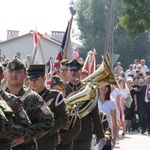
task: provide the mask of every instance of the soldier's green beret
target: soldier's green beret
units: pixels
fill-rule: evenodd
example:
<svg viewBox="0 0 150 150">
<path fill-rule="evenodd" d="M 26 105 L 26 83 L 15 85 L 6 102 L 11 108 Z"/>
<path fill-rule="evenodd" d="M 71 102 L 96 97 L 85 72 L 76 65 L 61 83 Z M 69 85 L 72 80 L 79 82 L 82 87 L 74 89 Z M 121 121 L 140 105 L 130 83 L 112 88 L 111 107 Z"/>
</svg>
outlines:
<svg viewBox="0 0 150 150">
<path fill-rule="evenodd" d="M 7 64 L 6 68 L 10 69 L 8 70 L 13 70 L 26 69 L 26 66 L 24 62 L 20 57 L 16 56 L 13 58 L 11 59 L 13 60 L 9 60 L 11 61 Z"/>
</svg>

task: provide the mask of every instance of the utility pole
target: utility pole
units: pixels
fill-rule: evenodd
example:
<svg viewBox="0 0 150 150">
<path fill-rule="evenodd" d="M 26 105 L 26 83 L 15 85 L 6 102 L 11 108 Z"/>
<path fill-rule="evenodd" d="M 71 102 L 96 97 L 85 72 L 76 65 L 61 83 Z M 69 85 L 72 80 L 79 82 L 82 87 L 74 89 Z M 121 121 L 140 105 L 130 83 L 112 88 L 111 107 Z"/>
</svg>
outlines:
<svg viewBox="0 0 150 150">
<path fill-rule="evenodd" d="M 104 52 L 104 56 L 106 53 L 110 53 L 111 55 L 111 70 L 113 70 L 113 66 L 114 62 L 113 59 L 112 55 L 113 56 L 114 40 L 114 27 L 115 11 L 115 0 L 109 0 L 108 3 L 108 9 L 107 7 L 108 11 L 106 21 L 106 25 L 105 29 L 106 27 L 105 34 L 105 39 Z"/>
</svg>

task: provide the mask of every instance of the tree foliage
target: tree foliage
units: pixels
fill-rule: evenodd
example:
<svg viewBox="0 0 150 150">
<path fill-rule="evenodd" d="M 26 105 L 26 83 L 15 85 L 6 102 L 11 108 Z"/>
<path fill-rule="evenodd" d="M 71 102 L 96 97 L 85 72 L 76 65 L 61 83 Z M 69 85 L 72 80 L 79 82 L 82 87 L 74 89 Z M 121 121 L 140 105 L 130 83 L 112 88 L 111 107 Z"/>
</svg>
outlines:
<svg viewBox="0 0 150 150">
<path fill-rule="evenodd" d="M 138 35 L 143 32 L 150 33 L 150 1 L 148 0 L 118 0 L 122 3 L 124 10 L 121 16 L 120 20 L 120 24 L 127 32 L 129 36 L 133 39 Z"/>
<path fill-rule="evenodd" d="M 101 0 L 78 0 L 76 3 L 76 7 L 77 15 L 76 19 L 77 25 L 81 33 L 80 35 L 80 39 L 87 50 L 88 51 L 94 48 L 99 52 L 101 52 L 98 54 L 103 54 L 104 50 L 105 29 L 105 17 L 106 19 L 105 1 Z"/>
<path fill-rule="evenodd" d="M 107 9 L 107 5 L 109 0 L 77 0 L 75 4 L 76 10 L 77 11 L 76 16 L 76 20 L 75 20 L 80 31 L 80 39 L 85 47 L 84 51 L 85 53 L 94 48 L 95 48 L 98 53 L 96 57 L 97 57 L 97 63 L 101 63 L 101 55 L 103 55 L 104 51 L 105 35 L 106 31 L 106 19 L 108 11 Z M 140 59 L 144 58 L 146 60 L 146 64 L 150 59 L 148 58 L 149 56 L 150 51 L 149 53 L 150 44 L 148 34 L 144 33 L 140 34 L 133 40 L 129 39 L 128 33 L 119 23 L 120 16 L 122 12 L 125 8 L 118 2 L 116 3 L 115 12 L 115 16 L 114 37 L 114 54 L 120 54 L 120 57 L 118 61 L 121 61 L 124 68 L 127 69 L 129 64 L 133 63 L 134 59 Z M 129 4 L 131 0 L 129 0 Z"/>
</svg>

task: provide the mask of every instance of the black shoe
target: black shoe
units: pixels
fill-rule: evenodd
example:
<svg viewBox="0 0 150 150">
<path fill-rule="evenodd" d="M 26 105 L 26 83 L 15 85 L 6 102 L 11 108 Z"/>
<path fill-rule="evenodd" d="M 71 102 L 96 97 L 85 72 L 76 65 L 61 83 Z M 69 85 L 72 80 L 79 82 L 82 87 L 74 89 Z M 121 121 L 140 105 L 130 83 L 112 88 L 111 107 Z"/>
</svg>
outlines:
<svg viewBox="0 0 150 150">
<path fill-rule="evenodd" d="M 122 135 L 125 136 L 125 133 L 122 132 Z"/>
<path fill-rule="evenodd" d="M 145 132 L 146 131 L 141 131 L 141 135 L 142 133 L 144 136 Z"/>
</svg>

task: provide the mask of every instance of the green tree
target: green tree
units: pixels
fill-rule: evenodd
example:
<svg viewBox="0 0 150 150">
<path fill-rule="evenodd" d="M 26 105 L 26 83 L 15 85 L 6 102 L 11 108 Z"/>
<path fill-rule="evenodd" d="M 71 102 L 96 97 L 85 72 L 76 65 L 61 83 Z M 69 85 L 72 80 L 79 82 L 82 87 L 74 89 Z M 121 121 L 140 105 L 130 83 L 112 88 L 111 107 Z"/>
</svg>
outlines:
<svg viewBox="0 0 150 150">
<path fill-rule="evenodd" d="M 143 32 L 150 33 L 150 1 L 148 0 L 117 0 L 120 1 L 123 6 L 124 9 L 121 16 L 120 21 L 121 26 L 126 30 L 129 36 L 133 39 L 138 35 Z"/>
<path fill-rule="evenodd" d="M 108 11 L 107 8 L 107 4 L 108 0 L 79 0 L 75 3 L 76 11 L 77 11 L 76 16 L 76 21 L 78 28 L 80 31 L 80 35 L 79 37 L 82 42 L 84 46 L 83 53 L 81 54 L 85 54 L 90 50 L 94 48 L 96 49 L 98 53 L 96 57 L 97 59 L 97 63 L 101 63 L 101 55 L 103 55 L 104 51 L 105 36 L 106 24 L 106 19 Z M 114 37 L 114 53 L 116 54 L 120 54 L 119 62 L 120 61 L 121 61 L 124 68 L 127 69 L 129 64 L 133 62 L 135 58 L 140 59 L 144 58 L 146 61 L 146 63 L 150 60 L 148 55 L 146 54 L 149 54 L 150 43 L 148 39 L 148 34 L 144 33 L 140 34 L 133 40 L 129 37 L 127 32 L 121 25 L 120 27 L 119 21 L 121 14 L 122 10 L 125 10 L 119 2 L 116 3 L 115 12 L 115 16 Z M 85 58 L 86 55 L 82 55 L 81 57 Z"/>
<path fill-rule="evenodd" d="M 105 30 L 106 10 L 105 8 L 106 2 L 102 0 L 78 0 L 75 5 L 76 7 L 77 14 L 75 15 L 77 16 L 75 20 L 76 20 L 78 28 L 79 29 L 81 33 L 79 38 L 82 42 L 87 52 L 92 49 L 95 48 L 97 51 L 100 59 L 100 55 L 102 55 L 104 51 Z"/>
<path fill-rule="evenodd" d="M 119 54 L 120 54 L 120 57 L 118 61 L 121 61 L 122 63 L 122 65 L 125 70 L 128 69 L 128 65 L 131 64 L 133 64 L 134 59 L 140 59 L 144 58 L 146 60 L 146 64 L 150 64 L 149 54 L 150 44 L 148 36 L 148 34 L 144 33 L 143 33 L 138 36 L 133 40 L 130 39 L 130 38 L 125 31 L 123 27 L 119 26 L 118 27 L 115 32 L 114 45 L 114 53 Z"/>
</svg>

